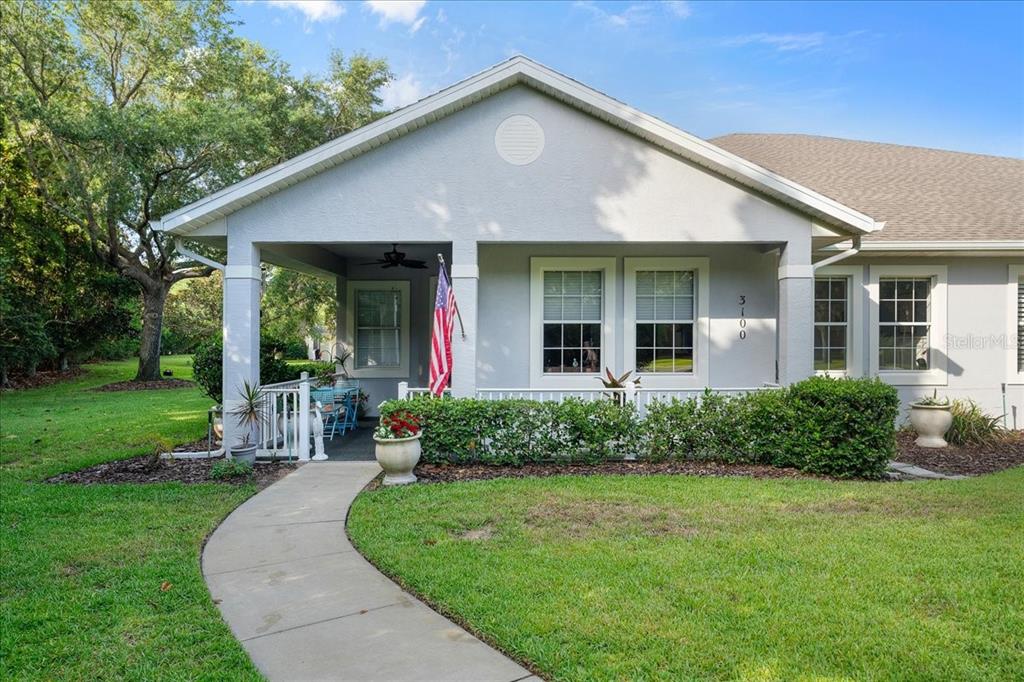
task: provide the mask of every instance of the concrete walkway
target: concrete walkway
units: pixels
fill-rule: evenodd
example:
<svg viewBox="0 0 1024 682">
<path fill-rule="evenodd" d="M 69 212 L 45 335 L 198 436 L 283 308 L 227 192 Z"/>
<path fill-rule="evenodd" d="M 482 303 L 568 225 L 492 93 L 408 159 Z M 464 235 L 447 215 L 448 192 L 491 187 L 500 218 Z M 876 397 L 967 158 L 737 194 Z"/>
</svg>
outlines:
<svg viewBox="0 0 1024 682">
<path fill-rule="evenodd" d="M 202 570 L 212 595 L 223 616 L 260 671 L 270 680 L 491 680 L 505 682 L 539 679 L 406 593 L 370 565 L 349 543 L 344 528 L 347 510 L 357 493 L 380 471 L 376 462 L 324 462 L 307 464 L 242 504 L 212 534 L 202 554 Z"/>
<path fill-rule="evenodd" d="M 944 474 L 910 464 L 896 461 L 889 461 L 888 474 L 890 478 L 905 480 L 962 480 L 967 478 L 966 476 L 954 474 Z"/>
</svg>

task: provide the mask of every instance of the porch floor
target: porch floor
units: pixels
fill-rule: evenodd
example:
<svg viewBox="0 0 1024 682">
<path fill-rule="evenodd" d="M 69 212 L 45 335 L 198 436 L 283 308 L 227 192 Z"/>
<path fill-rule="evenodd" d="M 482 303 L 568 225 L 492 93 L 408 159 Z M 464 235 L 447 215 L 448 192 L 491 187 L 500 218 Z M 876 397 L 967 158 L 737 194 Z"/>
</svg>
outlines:
<svg viewBox="0 0 1024 682">
<path fill-rule="evenodd" d="M 325 451 L 330 461 L 375 461 L 374 449 L 375 445 L 372 436 L 373 428 L 376 422 L 372 421 L 365 421 L 360 423 L 356 429 L 343 435 L 335 435 L 333 439 L 325 437 L 324 441 Z"/>
</svg>

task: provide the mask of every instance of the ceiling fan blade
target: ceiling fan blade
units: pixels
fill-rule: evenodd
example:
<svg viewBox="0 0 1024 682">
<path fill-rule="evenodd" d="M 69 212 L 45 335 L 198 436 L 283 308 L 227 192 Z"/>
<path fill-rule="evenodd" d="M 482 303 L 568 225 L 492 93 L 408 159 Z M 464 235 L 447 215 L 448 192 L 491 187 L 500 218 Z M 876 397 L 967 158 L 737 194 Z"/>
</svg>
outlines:
<svg viewBox="0 0 1024 682">
<path fill-rule="evenodd" d="M 370 262 L 361 263 L 357 264 L 363 266 L 370 265 L 378 265 L 386 263 L 390 262 L 389 261 L 382 259 L 378 259 L 378 260 Z"/>
<path fill-rule="evenodd" d="M 398 263 L 388 262 L 380 267 L 384 268 L 384 269 L 396 267 L 399 265 Z"/>
<path fill-rule="evenodd" d="M 427 269 L 426 261 L 409 259 L 410 260 L 403 260 L 400 264 L 405 267 L 416 269 Z"/>
</svg>

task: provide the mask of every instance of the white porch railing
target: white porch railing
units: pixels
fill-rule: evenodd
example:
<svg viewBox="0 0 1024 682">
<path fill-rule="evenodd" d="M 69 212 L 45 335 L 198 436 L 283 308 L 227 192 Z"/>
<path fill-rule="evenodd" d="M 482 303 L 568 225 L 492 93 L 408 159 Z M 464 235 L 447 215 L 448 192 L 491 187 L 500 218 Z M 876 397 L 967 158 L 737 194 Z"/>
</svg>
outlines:
<svg viewBox="0 0 1024 682">
<path fill-rule="evenodd" d="M 323 434 L 322 404 L 310 401 L 310 381 L 307 372 L 302 372 L 300 379 L 260 386 L 264 396 L 261 412 L 261 425 L 257 453 L 257 458 L 310 460 L 310 445 L 312 440 L 315 454 L 312 459 L 318 461 L 327 459 L 324 449 Z"/>
<path fill-rule="evenodd" d="M 569 398 L 573 398 L 587 401 L 608 400 L 616 396 L 621 403 L 634 403 L 641 415 L 646 413 L 647 406 L 656 401 L 664 402 L 672 400 L 700 399 L 706 392 L 706 388 L 646 388 L 628 385 L 621 388 L 610 389 L 606 388 L 583 389 L 579 388 L 497 388 L 477 389 L 476 394 L 477 399 L 492 400 L 519 399 L 560 402 Z M 770 390 L 779 388 L 778 384 L 764 384 L 756 387 L 730 387 L 709 389 L 712 394 L 738 395 L 763 390 Z M 398 395 L 399 399 L 430 394 L 429 388 L 409 387 L 406 382 L 399 382 Z"/>
</svg>

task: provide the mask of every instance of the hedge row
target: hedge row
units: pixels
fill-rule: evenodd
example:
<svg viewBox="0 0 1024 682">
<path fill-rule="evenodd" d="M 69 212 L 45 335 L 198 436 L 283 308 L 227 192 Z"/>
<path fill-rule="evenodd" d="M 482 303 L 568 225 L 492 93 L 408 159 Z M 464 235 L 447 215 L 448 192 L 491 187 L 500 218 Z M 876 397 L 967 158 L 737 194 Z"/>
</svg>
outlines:
<svg viewBox="0 0 1024 682">
<path fill-rule="evenodd" d="M 642 419 L 633 405 L 619 406 L 610 400 L 586 402 L 572 399 L 560 403 L 517 400 L 436 399 L 428 397 L 389 401 L 381 406 L 381 415 L 408 409 L 423 419 L 423 459 L 428 462 L 504 464 L 517 465 L 540 462 L 596 462 L 631 455 L 651 461 L 695 460 L 766 464 L 799 468 L 804 471 L 840 477 L 879 478 L 895 451 L 895 423 L 900 402 L 894 388 L 877 380 L 815 377 L 782 389 L 730 396 L 707 393 L 697 399 L 651 403 Z"/>
</svg>

